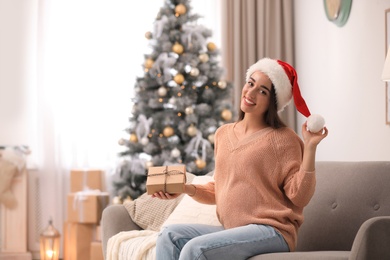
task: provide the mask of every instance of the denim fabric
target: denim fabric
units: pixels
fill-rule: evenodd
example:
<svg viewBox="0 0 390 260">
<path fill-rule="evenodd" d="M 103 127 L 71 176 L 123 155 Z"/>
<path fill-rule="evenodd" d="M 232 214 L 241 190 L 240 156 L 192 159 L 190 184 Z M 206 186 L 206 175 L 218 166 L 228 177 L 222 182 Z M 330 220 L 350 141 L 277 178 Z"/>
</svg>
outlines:
<svg viewBox="0 0 390 260">
<path fill-rule="evenodd" d="M 221 259 L 228 260 L 232 259 L 236 260 L 245 259 L 255 255 L 273 252 L 288 252 L 289 248 L 282 235 L 271 226 L 252 224 L 240 227 L 229 229 L 225 229 L 220 226 L 213 226 L 197 224 L 175 224 L 164 228 L 160 233 L 157 240 L 156 251 L 156 260 L 172 260 L 176 259 L 185 260 L 190 260 L 205 259 L 212 260 Z"/>
</svg>

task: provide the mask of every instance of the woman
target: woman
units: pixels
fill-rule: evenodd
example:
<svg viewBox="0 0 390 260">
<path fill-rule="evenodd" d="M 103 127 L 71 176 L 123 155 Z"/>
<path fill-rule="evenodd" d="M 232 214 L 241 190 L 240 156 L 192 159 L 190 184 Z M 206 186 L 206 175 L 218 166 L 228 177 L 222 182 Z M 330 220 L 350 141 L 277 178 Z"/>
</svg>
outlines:
<svg viewBox="0 0 390 260">
<path fill-rule="evenodd" d="M 329 134 L 326 126 L 314 134 L 307 129 L 307 123 L 302 125 L 303 142 L 294 131 L 285 126 L 278 116 L 278 111 L 282 111 L 294 96 L 296 109 L 307 117 L 310 113 L 299 91 L 295 69 L 283 61 L 263 58 L 248 69 L 241 97 L 241 114 L 237 122 L 220 126 L 215 135 L 215 162 L 214 181 L 203 185 L 185 184 L 185 193 L 201 203 L 216 204 L 218 218 L 222 226 L 215 226 L 188 224 L 171 225 L 162 230 L 157 240 L 156 253 L 157 259 L 165 260 L 178 259 L 246 259 L 255 255 L 273 252 L 286 252 L 295 250 L 298 229 L 303 221 L 303 208 L 308 204 L 315 190 L 315 157 L 317 145 Z M 160 192 L 151 196 L 162 199 L 172 199 L 179 195 Z"/>
</svg>

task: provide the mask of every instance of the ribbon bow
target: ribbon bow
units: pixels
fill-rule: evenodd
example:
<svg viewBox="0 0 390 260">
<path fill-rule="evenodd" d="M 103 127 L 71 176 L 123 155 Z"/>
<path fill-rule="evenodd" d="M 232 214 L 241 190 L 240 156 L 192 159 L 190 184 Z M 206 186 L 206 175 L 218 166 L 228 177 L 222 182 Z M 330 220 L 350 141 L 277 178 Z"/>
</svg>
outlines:
<svg viewBox="0 0 390 260">
<path fill-rule="evenodd" d="M 193 151 L 197 151 L 196 152 L 198 156 L 198 150 L 201 145 L 202 151 L 202 160 L 206 161 L 206 149 L 209 147 L 211 147 L 211 145 L 209 141 L 203 138 L 201 132 L 199 131 L 195 137 L 191 139 L 191 140 L 186 149 L 186 153 L 189 154 Z"/>
<path fill-rule="evenodd" d="M 154 27 L 156 38 L 160 37 L 162 34 L 164 27 L 168 22 L 169 21 L 167 16 L 163 15 L 165 16 L 162 16 L 160 20 L 156 20 L 155 23 L 155 27 Z"/>
<path fill-rule="evenodd" d="M 172 76 L 170 72 L 177 60 L 177 58 L 172 56 L 169 56 L 167 52 L 162 52 L 155 61 L 152 67 L 149 71 L 150 75 L 154 76 L 155 77 L 159 74 L 163 76 L 164 77 L 158 77 L 160 80 L 159 84 L 164 84 L 162 83 L 167 82 L 172 79 Z"/>
<path fill-rule="evenodd" d="M 151 126 L 153 122 L 153 118 L 151 118 L 147 119 L 145 115 L 141 114 L 140 116 L 139 114 L 138 120 L 139 124 L 137 126 L 135 130 L 138 140 L 140 140 L 145 137 L 150 133 L 150 126 Z"/>
<path fill-rule="evenodd" d="M 186 43 L 189 48 L 193 47 L 195 45 L 199 47 L 203 47 L 206 46 L 206 38 L 203 33 L 208 30 L 203 26 L 199 25 L 183 25 L 182 28 L 183 33 L 182 34 L 181 39 L 183 43 Z"/>
</svg>

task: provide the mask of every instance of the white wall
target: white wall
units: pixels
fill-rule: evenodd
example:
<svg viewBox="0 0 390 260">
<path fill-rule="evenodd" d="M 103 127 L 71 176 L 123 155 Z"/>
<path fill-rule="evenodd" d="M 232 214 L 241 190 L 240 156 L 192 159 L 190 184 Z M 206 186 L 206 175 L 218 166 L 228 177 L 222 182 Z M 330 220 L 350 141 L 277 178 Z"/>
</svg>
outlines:
<svg viewBox="0 0 390 260">
<path fill-rule="evenodd" d="M 36 116 L 35 111 L 28 108 L 33 107 L 32 102 L 36 99 L 32 98 L 36 84 L 36 65 L 37 17 L 37 0 L 27 1 L 18 1 L 0 0 L 0 145 L 31 145 L 33 130 L 35 124 L 34 120 Z"/>
<path fill-rule="evenodd" d="M 361 0 L 352 2 L 351 14 L 345 26 L 338 27 L 327 20 L 324 12 L 323 1 L 295 0 L 296 56 L 296 66 L 299 76 L 301 90 L 312 113 L 322 114 L 325 118 L 330 132 L 329 137 L 320 145 L 317 160 L 390 160 L 390 126 L 385 124 L 385 84 L 380 80 L 385 53 L 385 9 L 390 8 L 390 2 L 386 0 Z M 30 90 L 34 90 L 37 81 L 34 69 L 36 61 L 35 52 L 36 35 L 31 33 L 36 31 L 37 13 L 32 6 L 37 6 L 37 1 L 18 1 L 0 0 L 0 141 L 0 145 L 7 144 L 15 145 L 24 144 L 32 145 L 32 129 L 36 129 L 35 112 L 29 108 L 34 106 L 28 103 L 32 100 Z M 300 115 L 299 120 L 302 124 L 304 119 Z"/>
<path fill-rule="evenodd" d="M 311 112 L 315 114 L 320 114 L 324 116 L 329 130 L 329 135 L 318 148 L 317 159 L 322 160 L 350 161 L 367 160 L 371 161 L 380 160 L 390 160 L 390 126 L 385 124 L 385 83 L 380 80 L 385 56 L 385 9 L 390 8 L 390 0 L 364 0 L 352 1 L 351 13 L 347 22 L 343 27 L 338 27 L 326 19 L 322 0 L 295 0 L 295 15 L 296 67 L 299 77 L 301 91 Z M 300 126 L 304 121 L 304 116 L 299 116 Z"/>
</svg>

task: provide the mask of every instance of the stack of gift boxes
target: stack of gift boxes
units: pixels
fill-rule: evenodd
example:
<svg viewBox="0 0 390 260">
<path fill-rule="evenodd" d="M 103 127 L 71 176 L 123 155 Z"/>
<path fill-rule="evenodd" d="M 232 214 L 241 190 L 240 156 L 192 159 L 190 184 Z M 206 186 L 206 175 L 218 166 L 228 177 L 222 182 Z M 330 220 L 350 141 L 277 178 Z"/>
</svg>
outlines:
<svg viewBox="0 0 390 260">
<path fill-rule="evenodd" d="M 67 196 L 67 217 L 64 226 L 64 260 L 104 260 L 101 241 L 101 228 L 100 223 L 103 209 L 110 204 L 109 193 L 104 191 L 104 172 L 100 170 L 71 170 L 70 175 L 70 192 Z"/>
</svg>

